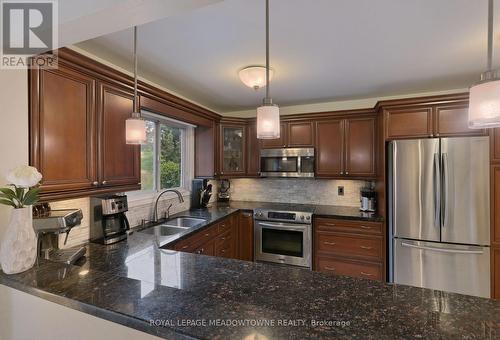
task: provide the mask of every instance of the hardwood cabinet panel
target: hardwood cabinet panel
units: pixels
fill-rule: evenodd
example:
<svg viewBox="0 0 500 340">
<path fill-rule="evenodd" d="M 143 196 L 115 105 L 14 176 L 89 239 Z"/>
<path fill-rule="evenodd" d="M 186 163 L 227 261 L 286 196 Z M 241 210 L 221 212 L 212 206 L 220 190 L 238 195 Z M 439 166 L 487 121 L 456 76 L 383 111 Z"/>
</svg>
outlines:
<svg viewBox="0 0 500 340">
<path fill-rule="evenodd" d="M 33 71 L 31 75 L 31 97 L 30 136 L 31 142 L 30 163 L 37 168 L 43 174 L 42 187 L 42 193 L 67 190 L 76 190 L 92 188 L 96 179 L 96 167 L 95 146 L 96 148 L 94 98 L 95 84 L 94 80 L 88 76 L 60 65 L 58 69 Z"/>
<path fill-rule="evenodd" d="M 319 253 L 327 253 L 333 255 L 370 258 L 376 260 L 382 260 L 383 242 L 381 237 L 375 236 L 366 236 L 338 233 L 329 233 L 319 232 L 316 234 L 317 238 L 316 248 Z"/>
<path fill-rule="evenodd" d="M 280 138 L 276 139 L 265 139 L 261 140 L 261 148 L 265 149 L 274 148 L 281 148 L 286 147 L 287 136 L 287 132 L 286 123 L 281 123 L 280 126 Z"/>
<path fill-rule="evenodd" d="M 500 246 L 500 166 L 493 166 L 491 169 L 491 192 L 492 190 L 491 197 L 491 206 L 492 224 L 493 222 L 492 229 L 492 243 L 496 244 Z"/>
<path fill-rule="evenodd" d="M 376 120 L 374 116 L 369 118 L 349 119 L 345 120 L 345 174 L 350 176 L 373 177 L 376 175 L 375 155 L 376 133 Z"/>
<path fill-rule="evenodd" d="M 432 135 L 432 107 L 426 108 L 414 108 L 392 109 L 385 111 L 386 127 L 386 138 L 390 139 L 397 138 L 427 137 Z"/>
<path fill-rule="evenodd" d="M 322 272 L 338 275 L 343 275 L 355 277 L 366 278 L 376 280 L 382 280 L 382 264 L 378 263 L 366 262 L 324 257 L 318 257 L 316 260 L 316 270 Z"/>
<path fill-rule="evenodd" d="M 312 147 L 314 144 L 314 136 L 313 121 L 308 121 L 306 122 L 289 122 L 288 124 L 287 139 L 287 143 L 286 143 L 288 147 Z"/>
<path fill-rule="evenodd" d="M 500 299 L 500 248 L 496 247 L 494 247 L 490 250 L 492 250 L 491 260 L 492 272 L 491 274 L 492 278 L 492 291 L 491 296 L 496 299 Z"/>
<path fill-rule="evenodd" d="M 449 136 L 484 135 L 488 133 L 483 129 L 469 129 L 468 124 L 468 103 L 462 103 L 464 104 L 447 105 L 443 105 L 435 107 L 434 115 L 435 114 L 434 120 L 435 122 L 434 133 L 437 136 Z"/>
<path fill-rule="evenodd" d="M 241 212 L 239 215 L 239 224 L 238 247 L 238 252 L 239 250 L 238 258 L 242 260 L 253 261 L 254 239 L 253 221 L 253 217 L 251 212 Z"/>
<path fill-rule="evenodd" d="M 235 239 L 233 234 L 230 229 L 217 237 L 215 241 L 215 256 L 230 258 L 236 258 L 235 250 Z"/>
<path fill-rule="evenodd" d="M 337 176 L 343 174 L 343 160 L 344 136 L 343 121 L 339 119 L 320 121 L 316 122 L 315 134 L 316 140 L 316 174 L 321 177 Z"/>
<path fill-rule="evenodd" d="M 336 232 L 360 233 L 367 234 L 374 234 L 383 235 L 383 224 L 380 222 L 356 221 L 344 220 L 339 220 L 328 218 L 316 218 L 314 224 L 315 222 L 315 230 L 319 231 Z"/>
<path fill-rule="evenodd" d="M 214 125 L 209 127 L 203 126 L 199 126 L 195 128 L 195 177 L 211 177 L 216 176 L 216 152 L 217 148 L 216 139 L 216 127 Z"/>
<path fill-rule="evenodd" d="M 260 174 L 260 143 L 257 137 L 256 122 L 253 122 L 248 125 L 247 130 L 247 173 L 246 171 L 247 176 L 253 176 L 258 177 Z"/>
<path fill-rule="evenodd" d="M 243 175 L 246 171 L 246 129 L 244 125 L 226 125 L 221 125 L 220 150 L 220 176 Z"/>
<path fill-rule="evenodd" d="M 100 184 L 105 186 L 122 185 L 138 185 L 140 182 L 140 145 L 126 145 L 125 132 L 125 120 L 130 117 L 133 110 L 133 95 L 127 90 L 123 88 L 108 84 L 100 83 L 99 88 L 98 110 L 100 138 L 99 137 Z"/>
</svg>

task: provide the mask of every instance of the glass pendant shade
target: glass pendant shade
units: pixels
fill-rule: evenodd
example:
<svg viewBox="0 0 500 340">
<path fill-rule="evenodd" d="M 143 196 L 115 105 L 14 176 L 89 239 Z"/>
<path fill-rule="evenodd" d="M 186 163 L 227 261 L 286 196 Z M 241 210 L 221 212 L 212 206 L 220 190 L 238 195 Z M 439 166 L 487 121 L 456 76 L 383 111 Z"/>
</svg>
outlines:
<svg viewBox="0 0 500 340">
<path fill-rule="evenodd" d="M 140 118 L 136 117 L 126 119 L 126 144 L 142 144 L 146 142 L 146 125 L 144 120 Z"/>
<path fill-rule="evenodd" d="M 469 97 L 469 127 L 473 129 L 479 129 L 496 127 L 500 127 L 500 79 L 493 80 L 482 82 L 471 87 Z"/>
<path fill-rule="evenodd" d="M 280 138 L 280 122 L 279 107 L 275 105 L 264 105 L 257 108 L 257 139 L 275 139 Z"/>
<path fill-rule="evenodd" d="M 239 71 L 239 77 L 242 82 L 247 86 L 251 88 L 258 89 L 266 86 L 266 67 L 262 66 L 251 66 L 243 69 Z M 269 71 L 269 81 L 271 81 L 273 76 L 274 71 L 271 68 Z"/>
</svg>

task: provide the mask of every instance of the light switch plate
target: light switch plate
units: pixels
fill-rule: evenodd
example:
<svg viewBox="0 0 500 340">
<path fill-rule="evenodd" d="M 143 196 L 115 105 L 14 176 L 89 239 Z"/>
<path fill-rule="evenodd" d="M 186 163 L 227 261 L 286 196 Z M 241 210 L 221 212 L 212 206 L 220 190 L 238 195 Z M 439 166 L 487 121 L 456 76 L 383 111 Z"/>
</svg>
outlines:
<svg viewBox="0 0 500 340">
<path fill-rule="evenodd" d="M 344 196 L 344 186 L 338 186 L 338 196 Z"/>
</svg>

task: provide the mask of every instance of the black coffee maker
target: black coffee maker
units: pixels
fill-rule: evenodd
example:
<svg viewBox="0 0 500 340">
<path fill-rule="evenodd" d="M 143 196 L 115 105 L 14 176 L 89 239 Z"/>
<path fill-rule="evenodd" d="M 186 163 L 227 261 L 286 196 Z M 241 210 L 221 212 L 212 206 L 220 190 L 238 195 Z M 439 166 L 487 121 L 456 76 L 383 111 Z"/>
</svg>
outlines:
<svg viewBox="0 0 500 340">
<path fill-rule="evenodd" d="M 193 179 L 192 182 L 191 206 L 191 209 L 197 209 L 206 208 L 210 200 L 212 193 L 212 184 L 208 184 L 208 179 Z"/>
<path fill-rule="evenodd" d="M 130 230 L 130 226 L 127 218 L 125 214 L 128 210 L 127 195 L 107 195 L 105 196 L 91 197 L 90 239 L 92 242 L 104 244 L 108 245 L 126 239 L 128 230 Z"/>
</svg>

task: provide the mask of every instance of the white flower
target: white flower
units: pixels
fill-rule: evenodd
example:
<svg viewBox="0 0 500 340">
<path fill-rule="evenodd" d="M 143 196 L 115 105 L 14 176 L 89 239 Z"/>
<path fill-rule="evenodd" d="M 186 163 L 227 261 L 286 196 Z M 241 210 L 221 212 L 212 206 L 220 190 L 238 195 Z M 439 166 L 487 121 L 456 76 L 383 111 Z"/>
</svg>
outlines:
<svg viewBox="0 0 500 340">
<path fill-rule="evenodd" d="M 42 178 L 42 176 L 35 167 L 25 165 L 21 165 L 13 169 L 7 173 L 6 178 L 8 182 L 22 188 L 29 188 L 34 186 L 38 184 Z"/>
</svg>

